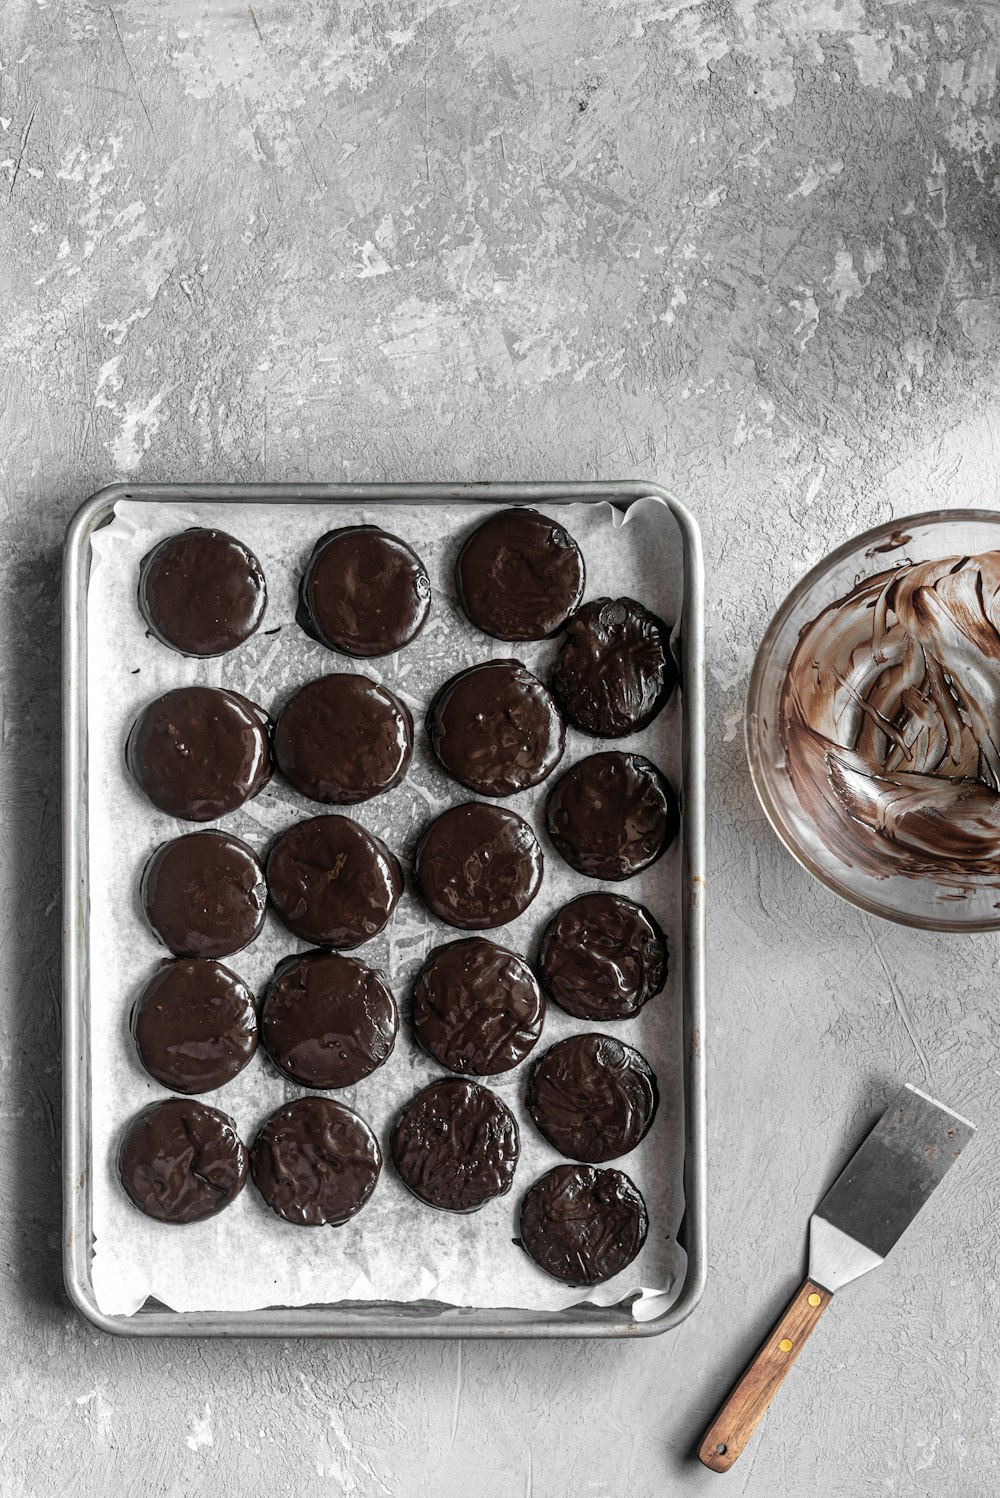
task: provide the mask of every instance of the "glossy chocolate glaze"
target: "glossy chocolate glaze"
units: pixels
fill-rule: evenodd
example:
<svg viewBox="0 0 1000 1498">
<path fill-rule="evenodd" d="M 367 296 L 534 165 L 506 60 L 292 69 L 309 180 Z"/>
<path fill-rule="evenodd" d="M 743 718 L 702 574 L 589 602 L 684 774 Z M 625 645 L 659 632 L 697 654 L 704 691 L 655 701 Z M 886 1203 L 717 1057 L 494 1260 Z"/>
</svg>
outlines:
<svg viewBox="0 0 1000 1498">
<path fill-rule="evenodd" d="M 414 986 L 412 1015 L 415 1038 L 444 1068 L 458 1073 L 488 1076 L 504 1072 L 518 1065 L 534 1047 L 541 1033 L 546 1004 L 537 980 L 525 960 L 482 937 L 462 939 L 436 948 L 421 971 Z"/>
<path fill-rule="evenodd" d="M 222 1087 L 240 1073 L 254 1055 L 258 1041 L 255 995 L 235 973 L 216 961 L 184 958 L 163 961 L 133 1008 L 130 1028 L 140 1059 L 146 1070 L 166 1087 L 183 1094 L 198 1094 Z"/>
<path fill-rule="evenodd" d="M 419 892 L 426 905 L 443 920 L 461 929 L 487 929 L 505 924 L 524 911 L 536 895 L 541 882 L 543 865 L 542 851 L 528 823 L 507 808 L 472 801 L 446 810 L 428 826 L 416 850 L 415 877 Z"/>
<path fill-rule="evenodd" d="M 553 693 L 570 723 L 598 737 L 621 737 L 646 728 L 663 708 L 677 683 L 677 672 L 669 646 L 669 627 L 632 598 L 599 599 L 584 605 L 570 621 L 552 678 Z"/>
<path fill-rule="evenodd" d="M 305 796 L 330 804 L 356 804 L 386 790 L 404 778 L 412 755 L 413 721 L 409 709 L 395 694 L 361 674 L 331 674 L 305 684 L 290 700 L 278 718 L 274 733 L 274 752 L 277 765 L 287 780 Z"/>
<path fill-rule="evenodd" d="M 237 1134 L 233 1118 L 193 1099 L 171 1098 L 147 1107 L 127 1125 L 118 1153 L 117 1166 L 120 1182 L 135 1206 L 152 1218 L 174 1224 L 195 1223 L 223 1211 L 242 1190 L 247 1174 L 247 1153 Z"/>
<path fill-rule="evenodd" d="M 403 877 L 399 862 L 383 841 L 351 819 L 340 814 L 328 814 L 296 823 L 281 834 L 272 847 L 267 863 L 267 883 L 272 904 L 285 925 L 296 935 L 319 946 L 351 950 L 377 934 L 387 924 L 403 889 Z"/>
<path fill-rule="evenodd" d="M 431 587 L 427 573 L 418 555 L 403 541 L 373 525 L 356 525 L 329 532 L 317 542 L 301 583 L 297 621 L 308 634 L 330 648 L 352 656 L 365 658 L 388 655 L 409 643 L 422 629 L 431 607 Z"/>
<path fill-rule="evenodd" d="M 563 775 L 548 796 L 546 811 L 547 828 L 554 845 L 567 862 L 578 871 L 598 880 L 619 881 L 630 877 L 656 861 L 670 847 L 680 826 L 677 799 L 662 773 L 644 756 L 609 750 L 581 760 Z"/>
<path fill-rule="evenodd" d="M 527 1093 L 527 1106 L 538 1128 L 555 1148 L 570 1158 L 600 1164 L 627 1153 L 636 1147 L 652 1124 L 658 1102 L 656 1079 L 644 1057 L 636 1050 L 607 1035 L 586 1034 L 570 1036 L 551 1047 L 533 1067 Z"/>
<path fill-rule="evenodd" d="M 406 1188 L 428 1205 L 452 1212 L 473 1212 L 510 1190 L 519 1153 L 519 1136 L 516 1120 L 498 1096 L 483 1085 L 456 1078 L 435 1082 L 418 1094 L 398 1115 L 392 1134 L 391 1151 L 396 1168 Z"/>
<path fill-rule="evenodd" d="M 192 528 L 161 541 L 141 561 L 137 604 L 153 634 L 163 643 L 186 656 L 209 657 L 224 654 L 241 644 L 255 632 L 263 617 L 267 601 L 264 573 L 255 555 L 239 541 L 220 530 Z"/>
<path fill-rule="evenodd" d="M 380 1174 L 382 1159 L 376 1136 L 362 1118 L 344 1105 L 324 1097 L 310 1096 L 294 1100 L 273 1112 L 260 1129 L 251 1151 L 251 1170 L 254 1184 L 267 1205 L 286 1222 L 303 1226 L 341 1225 L 357 1214 L 371 1197 Z"/>
<path fill-rule="evenodd" d="M 492 797 L 504 797 L 544 781 L 561 758 L 564 745 L 564 726 L 560 712 L 546 687 L 516 660 L 497 660 L 473 667 L 454 676 L 435 697 L 428 714 L 427 726 L 432 748 L 442 767 L 470 790 Z"/>
<path fill-rule="evenodd" d="M 312 952 L 285 959 L 277 968 L 266 989 L 261 1012 L 261 1041 L 280 1072 L 301 1085 L 322 1090 L 352 1086 L 384 1064 L 393 1048 L 398 1028 L 397 1008 L 384 974 L 340 953 Z"/>
<path fill-rule="evenodd" d="M 262 866 L 253 851 L 239 839 L 217 830 L 191 833 L 162 844 L 147 861 L 141 880 L 141 896 L 148 923 L 162 942 L 179 957 L 220 958 L 245 948 L 259 933 L 264 921 L 267 895 Z"/>
<path fill-rule="evenodd" d="M 459 599 L 470 621 L 484 632 L 502 640 L 517 641 L 542 639 L 558 632 L 582 600 L 585 582 L 585 567 L 578 545 L 564 528 L 532 509 L 503 507 L 487 519 L 465 540 L 456 563 L 456 580 Z"/>
<path fill-rule="evenodd" d="M 541 977 L 547 992 L 566 1012 L 588 1021 L 624 1020 L 634 1017 L 648 1000 L 662 990 L 667 978 L 668 960 L 666 940 L 661 929 L 646 908 L 611 892 L 597 892 L 576 897 L 557 912 L 543 934 L 539 961 Z"/>
<path fill-rule="evenodd" d="M 648 1216 L 644 1200 L 631 1179 L 621 1171 L 581 1165 L 556 1166 L 531 1186 L 522 1201 L 520 1211 L 520 1237 L 525 1251 L 549 1275 L 572 1286 L 586 1286 L 604 1282 L 622 1271 L 640 1253 L 648 1231 Z"/>
<path fill-rule="evenodd" d="M 268 717 L 262 709 L 234 691 L 201 686 L 189 686 L 173 689 L 149 704 L 135 720 L 126 745 L 127 765 L 136 783 L 158 809 L 173 817 L 194 821 L 210 821 L 231 812 L 259 793 L 269 780 L 272 772 Z"/>
</svg>

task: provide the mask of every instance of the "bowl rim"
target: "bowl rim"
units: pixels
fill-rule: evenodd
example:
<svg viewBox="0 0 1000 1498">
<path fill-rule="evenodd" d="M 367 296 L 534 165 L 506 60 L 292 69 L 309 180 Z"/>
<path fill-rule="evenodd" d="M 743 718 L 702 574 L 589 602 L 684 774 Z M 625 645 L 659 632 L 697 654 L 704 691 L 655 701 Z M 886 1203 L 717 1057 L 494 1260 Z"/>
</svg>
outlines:
<svg viewBox="0 0 1000 1498">
<path fill-rule="evenodd" d="M 744 745 L 751 778 L 757 798 L 775 835 L 796 862 L 832 892 L 864 912 L 906 927 L 928 931 L 973 932 L 996 931 L 1000 926 L 1000 908 L 994 918 L 960 919 L 934 918 L 887 907 L 873 898 L 850 888 L 842 879 L 819 863 L 799 842 L 767 786 L 760 748 L 760 720 L 759 703 L 763 676 L 778 637 L 790 614 L 823 576 L 861 547 L 911 527 L 950 523 L 982 523 L 988 519 L 1000 525 L 1000 509 L 956 508 L 922 511 L 889 520 L 860 533 L 835 548 L 812 566 L 786 595 L 772 615 L 758 645 L 748 683 L 744 707 Z"/>
</svg>

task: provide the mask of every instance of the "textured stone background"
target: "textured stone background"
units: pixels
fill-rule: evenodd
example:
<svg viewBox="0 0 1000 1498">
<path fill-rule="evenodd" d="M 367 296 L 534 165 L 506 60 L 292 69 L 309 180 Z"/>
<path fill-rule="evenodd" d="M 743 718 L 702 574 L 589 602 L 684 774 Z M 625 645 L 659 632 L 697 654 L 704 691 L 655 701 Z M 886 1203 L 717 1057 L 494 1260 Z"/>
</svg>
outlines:
<svg viewBox="0 0 1000 1498">
<path fill-rule="evenodd" d="M 878 923 L 837 902 L 780 853 L 752 798 L 739 732 L 748 664 L 769 612 L 806 565 L 863 525 L 938 503 L 996 505 L 1000 258 L 996 95 L 1000 10 L 831 0 L 342 0 L 232 6 L 138 0 L 112 8 L 65 0 L 7 0 L 0 10 L 0 491 L 3 519 L 0 1165 L 2 1172 L 2 1495 L 391 1495 L 395 1498 L 637 1498 L 717 1489 L 752 1498 L 903 1494 L 988 1498 L 997 1493 L 997 941 L 921 936 Z M 602 477 L 637 474 L 664 480 L 692 504 L 704 528 L 709 576 L 712 1269 L 704 1305 L 675 1335 L 633 1346 L 139 1343 L 104 1338 L 68 1308 L 59 1275 L 58 557 L 64 524 L 84 495 L 116 475 L 164 479 Z M 886 1267 L 842 1296 L 791 1376 L 764 1434 L 727 1480 L 692 1467 L 688 1452 L 721 1393 L 801 1272 L 807 1212 L 852 1142 L 901 1076 L 925 1084 L 981 1121 L 977 1143 Z"/>
</svg>

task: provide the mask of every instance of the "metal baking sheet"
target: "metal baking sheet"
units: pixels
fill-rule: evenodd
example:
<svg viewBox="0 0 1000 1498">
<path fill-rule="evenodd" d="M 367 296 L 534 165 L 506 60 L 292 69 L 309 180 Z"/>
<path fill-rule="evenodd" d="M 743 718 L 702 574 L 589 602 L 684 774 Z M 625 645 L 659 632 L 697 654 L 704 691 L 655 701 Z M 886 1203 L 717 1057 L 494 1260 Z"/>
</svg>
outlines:
<svg viewBox="0 0 1000 1498">
<path fill-rule="evenodd" d="M 655 485 L 632 481 L 614 484 L 301 486 L 114 486 L 94 496 L 78 511 L 67 537 L 64 597 L 65 1067 L 65 1273 L 69 1292 L 84 1314 L 106 1330 L 131 1334 L 219 1335 L 524 1336 L 653 1335 L 679 1323 L 699 1300 L 705 1276 L 705 1195 L 703 1009 L 704 868 L 702 575 L 698 530 L 691 516 L 670 494 Z M 685 1037 L 685 1216 L 678 1236 L 687 1254 L 686 1280 L 669 1310 L 656 1319 L 639 1321 L 625 1308 L 585 1306 L 550 1312 L 356 1302 L 298 1308 L 274 1307 L 248 1312 L 175 1311 L 150 1303 L 133 1316 L 107 1316 L 98 1309 L 91 1276 L 92 1220 L 89 1111 L 89 987 L 87 965 L 87 819 L 86 604 L 93 532 L 110 520 L 116 501 L 126 499 L 162 504 L 190 501 L 335 505 L 564 503 L 609 501 L 622 509 L 646 494 L 660 498 L 674 513 L 683 547 L 684 600 L 681 624 L 683 795 L 683 1008 Z"/>
</svg>

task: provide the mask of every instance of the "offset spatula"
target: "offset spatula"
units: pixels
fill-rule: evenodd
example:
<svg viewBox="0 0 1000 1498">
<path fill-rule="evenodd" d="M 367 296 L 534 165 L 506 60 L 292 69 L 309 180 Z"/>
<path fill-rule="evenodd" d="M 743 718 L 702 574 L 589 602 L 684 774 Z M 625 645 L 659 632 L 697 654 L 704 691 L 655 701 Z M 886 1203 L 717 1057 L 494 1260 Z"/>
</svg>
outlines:
<svg viewBox="0 0 1000 1498">
<path fill-rule="evenodd" d="M 976 1126 L 909 1084 L 903 1087 L 823 1199 L 810 1221 L 809 1275 L 727 1399 L 702 1440 L 698 1453 L 701 1462 L 716 1472 L 727 1471 L 742 1452 L 784 1378 L 833 1295 L 840 1288 L 881 1263 L 957 1158 Z"/>
</svg>

